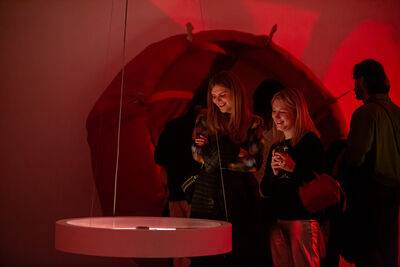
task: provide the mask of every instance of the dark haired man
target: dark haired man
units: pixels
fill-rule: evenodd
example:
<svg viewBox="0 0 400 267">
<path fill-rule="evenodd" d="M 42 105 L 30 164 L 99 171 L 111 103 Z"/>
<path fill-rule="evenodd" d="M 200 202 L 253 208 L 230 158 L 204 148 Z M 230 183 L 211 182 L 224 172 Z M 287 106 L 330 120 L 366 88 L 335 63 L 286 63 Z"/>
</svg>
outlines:
<svg viewBox="0 0 400 267">
<path fill-rule="evenodd" d="M 346 151 L 344 157 L 345 174 L 344 178 L 345 185 L 350 183 L 350 203 L 357 213 L 360 220 L 358 226 L 360 231 L 359 240 L 360 252 L 355 259 L 357 266 L 398 266 L 398 238 L 400 191 L 400 108 L 391 101 L 388 95 L 390 85 L 382 65 L 375 60 L 367 59 L 356 65 L 353 70 L 353 77 L 355 81 L 355 92 L 357 100 L 362 100 L 364 104 L 355 111 L 352 116 Z"/>
</svg>

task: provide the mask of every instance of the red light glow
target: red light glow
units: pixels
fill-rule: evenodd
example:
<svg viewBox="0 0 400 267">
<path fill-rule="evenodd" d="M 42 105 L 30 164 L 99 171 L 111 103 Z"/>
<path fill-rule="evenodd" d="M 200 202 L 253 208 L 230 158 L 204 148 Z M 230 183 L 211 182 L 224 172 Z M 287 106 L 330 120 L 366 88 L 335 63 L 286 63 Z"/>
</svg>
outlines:
<svg viewBox="0 0 400 267">
<path fill-rule="evenodd" d="M 398 49 L 398 45 L 395 39 L 394 30 L 391 25 L 371 21 L 360 24 L 346 39 L 339 48 L 333 58 L 323 81 L 326 86 L 333 95 L 337 96 L 350 89 L 353 90 L 354 84 L 352 77 L 352 70 L 354 65 L 368 58 L 372 58 L 378 61 L 383 65 L 391 83 L 391 88 L 397 88 L 400 82 L 400 77 L 394 75 L 400 67 L 400 53 Z M 339 100 L 339 104 L 343 112 L 346 121 L 349 126 L 352 112 L 363 103 L 356 100 L 353 91 Z M 390 96 L 395 103 L 400 104 L 400 91 L 390 90 Z"/>
</svg>

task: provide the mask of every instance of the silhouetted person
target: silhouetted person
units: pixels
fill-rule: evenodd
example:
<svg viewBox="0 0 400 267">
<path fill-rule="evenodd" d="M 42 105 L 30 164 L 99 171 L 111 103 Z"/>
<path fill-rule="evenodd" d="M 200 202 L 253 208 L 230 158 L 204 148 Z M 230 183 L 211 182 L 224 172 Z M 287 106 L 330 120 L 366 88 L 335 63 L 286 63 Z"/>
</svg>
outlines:
<svg viewBox="0 0 400 267">
<path fill-rule="evenodd" d="M 200 170 L 201 164 L 193 160 L 191 153 L 191 137 L 193 130 L 195 121 L 198 113 L 193 110 L 183 116 L 172 120 L 168 122 L 160 136 L 159 140 L 154 153 L 155 162 L 159 165 L 165 167 L 167 172 L 168 182 L 169 197 L 168 201 L 170 202 L 187 201 L 181 188 L 181 186 L 185 178 L 194 174 Z"/>
<path fill-rule="evenodd" d="M 368 59 L 356 65 L 353 70 L 353 77 L 355 81 L 354 91 L 357 99 L 365 103 L 353 113 L 348 138 L 343 164 L 345 170 L 344 182 L 345 188 L 349 193 L 349 207 L 359 217 L 359 223 L 352 231 L 358 235 L 360 253 L 355 258 L 356 266 L 388 266 L 393 267 L 398 266 L 398 225 L 400 190 L 400 108 L 391 101 L 388 95 L 390 85 L 382 65 L 374 60 Z"/>
<path fill-rule="evenodd" d="M 181 186 L 185 180 L 192 175 L 197 174 L 200 170 L 201 164 L 193 159 L 191 150 L 192 138 L 192 134 L 197 116 L 201 108 L 205 106 L 206 98 L 205 92 L 198 90 L 195 94 L 188 112 L 184 115 L 168 122 L 161 134 L 157 145 L 155 149 L 154 156 L 155 162 L 159 165 L 165 168 L 167 175 L 167 182 L 169 194 L 167 208 L 171 217 L 189 217 L 190 207 L 182 190 Z M 177 267 L 189 266 L 189 259 L 174 259 L 174 266 Z"/>
</svg>

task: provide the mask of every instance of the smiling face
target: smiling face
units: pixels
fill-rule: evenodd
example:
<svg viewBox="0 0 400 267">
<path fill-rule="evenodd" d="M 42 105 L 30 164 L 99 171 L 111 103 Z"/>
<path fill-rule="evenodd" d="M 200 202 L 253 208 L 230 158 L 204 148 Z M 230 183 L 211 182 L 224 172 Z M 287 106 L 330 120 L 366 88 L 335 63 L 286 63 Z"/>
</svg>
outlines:
<svg viewBox="0 0 400 267">
<path fill-rule="evenodd" d="M 295 128 L 295 124 L 296 116 L 293 110 L 283 101 L 279 99 L 276 99 L 272 104 L 272 118 L 275 124 L 277 130 L 283 132 L 284 136 L 285 134 L 285 139 L 289 139 L 293 137 L 294 132 Z"/>
<path fill-rule="evenodd" d="M 211 93 L 213 103 L 217 106 L 221 113 L 231 113 L 233 108 L 232 93 L 230 89 L 220 85 L 216 85 L 212 88 Z"/>
</svg>

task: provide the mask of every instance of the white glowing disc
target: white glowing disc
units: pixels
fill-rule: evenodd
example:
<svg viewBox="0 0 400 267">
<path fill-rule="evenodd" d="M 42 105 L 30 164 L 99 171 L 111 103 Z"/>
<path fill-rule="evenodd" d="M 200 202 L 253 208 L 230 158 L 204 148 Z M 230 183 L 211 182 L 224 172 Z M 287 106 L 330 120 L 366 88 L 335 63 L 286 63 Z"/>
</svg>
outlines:
<svg viewBox="0 0 400 267">
<path fill-rule="evenodd" d="M 230 252 L 232 248 L 232 226 L 229 222 L 200 219 L 166 217 L 91 217 L 86 218 L 73 218 L 60 220 L 56 222 L 55 234 L 55 245 L 56 249 L 66 252 L 89 255 L 113 257 L 155 258 L 190 257 L 199 256 L 216 255 Z"/>
</svg>

